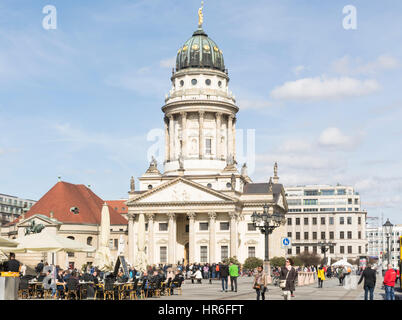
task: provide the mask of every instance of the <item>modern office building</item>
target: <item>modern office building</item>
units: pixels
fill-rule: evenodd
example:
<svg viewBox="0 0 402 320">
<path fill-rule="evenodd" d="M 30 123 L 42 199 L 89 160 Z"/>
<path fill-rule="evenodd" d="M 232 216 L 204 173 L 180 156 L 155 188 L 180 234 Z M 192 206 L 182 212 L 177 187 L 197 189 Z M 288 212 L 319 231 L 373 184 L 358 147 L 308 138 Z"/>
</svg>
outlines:
<svg viewBox="0 0 402 320">
<path fill-rule="evenodd" d="M 367 245 L 367 255 L 372 258 L 377 259 L 381 262 L 384 268 L 387 264 L 388 258 L 387 256 L 388 252 L 388 240 L 382 226 L 378 226 L 376 227 L 370 227 L 366 229 Z M 394 225 L 392 233 L 389 239 L 390 261 L 394 268 L 398 266 L 400 259 L 400 248 L 399 239 L 402 234 L 402 225 Z"/>
<path fill-rule="evenodd" d="M 325 243 L 330 243 L 333 245 L 327 245 L 327 250 L 326 255 L 332 258 L 339 259 L 344 257 L 353 259 L 366 254 L 366 232 L 365 232 L 367 212 L 361 209 L 361 203 L 360 196 L 351 186 L 309 185 L 304 186 L 290 187 L 285 187 L 287 200 L 289 209 L 287 216 L 287 236 L 291 238 L 292 247 L 288 249 L 288 255 L 296 255 L 304 251 L 315 252 L 322 255 L 320 244 Z"/>
<path fill-rule="evenodd" d="M 23 199 L 18 197 L 0 193 L 0 220 L 2 225 L 9 223 L 20 216 L 24 211 L 28 211 L 37 201 L 27 199 Z"/>
</svg>

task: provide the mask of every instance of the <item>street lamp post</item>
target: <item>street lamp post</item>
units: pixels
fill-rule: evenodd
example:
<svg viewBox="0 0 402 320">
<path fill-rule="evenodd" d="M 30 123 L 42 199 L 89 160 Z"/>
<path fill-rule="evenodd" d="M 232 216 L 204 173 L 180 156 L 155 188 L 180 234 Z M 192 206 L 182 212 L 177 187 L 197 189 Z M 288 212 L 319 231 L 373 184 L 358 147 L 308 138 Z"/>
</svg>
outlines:
<svg viewBox="0 0 402 320">
<path fill-rule="evenodd" d="M 393 226 L 393 224 L 387 218 L 387 220 L 383 226 L 383 229 L 386 235 L 387 241 L 387 259 L 389 265 L 390 263 L 390 244 L 389 240 L 392 232 Z"/>
<path fill-rule="evenodd" d="M 285 220 L 285 214 L 279 211 L 275 211 L 271 214 L 269 214 L 269 208 L 273 206 L 263 205 L 263 212 L 264 213 L 260 214 L 254 211 L 251 217 L 254 226 L 260 229 L 261 233 L 265 235 L 265 247 L 264 268 L 270 280 L 271 274 L 269 258 L 269 234 L 272 234 L 273 230 L 280 226 Z"/>
<path fill-rule="evenodd" d="M 336 244 L 330 241 L 326 242 L 324 241 L 320 241 L 317 245 L 321 247 L 321 253 L 325 254 L 324 255 L 324 264 L 326 264 L 326 253 L 329 249 L 329 248 L 334 246 Z"/>
</svg>

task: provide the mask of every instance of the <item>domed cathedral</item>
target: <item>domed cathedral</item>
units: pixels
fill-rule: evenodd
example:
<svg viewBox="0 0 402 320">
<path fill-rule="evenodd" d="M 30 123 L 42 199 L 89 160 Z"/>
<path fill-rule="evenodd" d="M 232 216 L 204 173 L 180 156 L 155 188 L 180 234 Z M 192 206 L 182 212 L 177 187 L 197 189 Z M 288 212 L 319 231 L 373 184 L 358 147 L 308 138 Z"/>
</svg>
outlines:
<svg viewBox="0 0 402 320">
<path fill-rule="evenodd" d="M 135 183 L 132 177 L 128 200 L 129 236 L 129 261 L 138 267 L 145 264 L 210 263 L 217 263 L 228 257 L 235 257 L 241 262 L 252 255 L 264 259 L 264 236 L 252 223 L 251 216 L 254 211 L 261 213 L 264 204 L 268 204 L 270 213 L 277 212 L 285 214 L 288 210 L 283 186 L 278 183 L 277 168 L 275 164 L 274 177 L 266 183 L 253 183 L 247 173 L 246 163 L 238 172 L 236 157 L 236 115 L 239 110 L 235 98 L 230 91 L 228 71 L 225 67 L 222 49 L 206 33 L 203 28 L 203 5 L 198 12 L 198 28 L 193 34 L 177 51 L 176 65 L 171 78 L 172 87 L 162 108 L 164 114 L 165 134 L 165 159 L 162 172 L 158 169 L 158 163 L 153 158 L 148 169 L 139 179 L 139 190 L 135 190 Z M 280 238 L 285 235 L 284 221 L 269 237 L 270 257 L 286 254 L 280 245 Z M 143 257 L 138 262 L 137 256 L 146 257 L 146 262 Z"/>
</svg>

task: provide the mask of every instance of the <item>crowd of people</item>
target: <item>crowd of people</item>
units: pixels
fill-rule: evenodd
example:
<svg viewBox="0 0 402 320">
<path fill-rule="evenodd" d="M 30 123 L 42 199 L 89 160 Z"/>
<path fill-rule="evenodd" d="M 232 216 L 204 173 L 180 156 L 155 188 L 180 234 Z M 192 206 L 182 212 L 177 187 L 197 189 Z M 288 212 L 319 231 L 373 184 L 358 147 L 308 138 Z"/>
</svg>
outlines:
<svg viewBox="0 0 402 320">
<path fill-rule="evenodd" d="M 64 269 L 57 265 L 50 265 L 46 262 L 40 261 L 35 268 L 36 275 L 27 275 L 25 266 L 15 259 L 15 254 L 11 253 L 10 258 L 2 267 L 3 271 L 20 272 L 20 278 L 27 281 L 34 279 L 43 284 L 43 291 L 51 292 L 51 296 L 56 299 L 64 299 L 66 294 L 71 288 L 76 289 L 82 283 L 91 283 L 86 287 L 85 294 L 89 297 L 93 297 L 100 289 L 99 283 L 114 282 L 120 283 L 139 282 L 143 285 L 138 290 L 145 290 L 148 296 L 152 296 L 153 292 L 152 288 L 160 287 L 161 283 L 167 283 L 172 294 L 175 287 L 180 287 L 185 279 L 202 284 L 202 280 L 208 280 L 211 284 L 213 279 L 221 281 L 221 292 L 228 292 L 228 283 L 230 278 L 230 291 L 238 292 L 237 280 L 238 276 L 254 276 L 253 287 L 256 291 L 257 300 L 265 300 L 265 295 L 268 289 L 267 275 L 262 265 L 253 270 L 242 270 L 240 265 L 233 262 L 226 263 L 222 262 L 209 264 L 177 264 L 174 269 L 172 265 L 158 265 L 148 266 L 146 271 L 142 272 L 129 265 L 127 275 L 121 269 L 115 274 L 111 272 L 105 272 L 91 265 L 82 270 L 75 268 Z M 284 266 L 271 268 L 271 273 L 279 286 L 282 290 L 284 299 L 289 300 L 293 297 L 297 282 L 299 272 L 312 272 L 318 281 L 318 288 L 323 288 L 324 281 L 333 277 L 339 278 L 339 285 L 348 289 L 354 289 L 364 280 L 364 298 L 373 300 L 377 272 L 370 264 L 365 267 L 355 268 L 348 266 L 342 266 L 336 267 L 323 265 L 301 266 L 295 267 L 292 258 L 287 258 Z M 385 273 L 383 282 L 386 300 L 395 300 L 394 288 L 396 283 L 400 278 L 399 269 L 394 269 L 388 264 L 388 269 Z M 359 282 L 355 276 L 360 276 Z"/>
</svg>

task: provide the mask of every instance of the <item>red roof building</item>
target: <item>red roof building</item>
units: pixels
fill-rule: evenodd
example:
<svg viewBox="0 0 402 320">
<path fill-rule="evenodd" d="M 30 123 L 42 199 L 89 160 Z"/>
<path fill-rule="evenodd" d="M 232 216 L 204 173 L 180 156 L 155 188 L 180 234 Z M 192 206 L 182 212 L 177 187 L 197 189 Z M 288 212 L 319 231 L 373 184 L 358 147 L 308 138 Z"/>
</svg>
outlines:
<svg viewBox="0 0 402 320">
<path fill-rule="evenodd" d="M 60 181 L 49 190 L 25 215 L 25 219 L 36 214 L 41 214 L 48 217 L 52 214 L 54 219 L 56 219 L 64 224 L 89 224 L 100 225 L 101 221 L 101 213 L 102 207 L 105 201 L 100 198 L 90 189 L 83 185 L 78 185 Z M 110 220 L 110 225 L 127 225 L 128 221 L 113 207 L 109 204 Z M 17 223 L 20 218 L 12 222 Z M 119 206 L 120 210 L 123 207 Z"/>
</svg>

